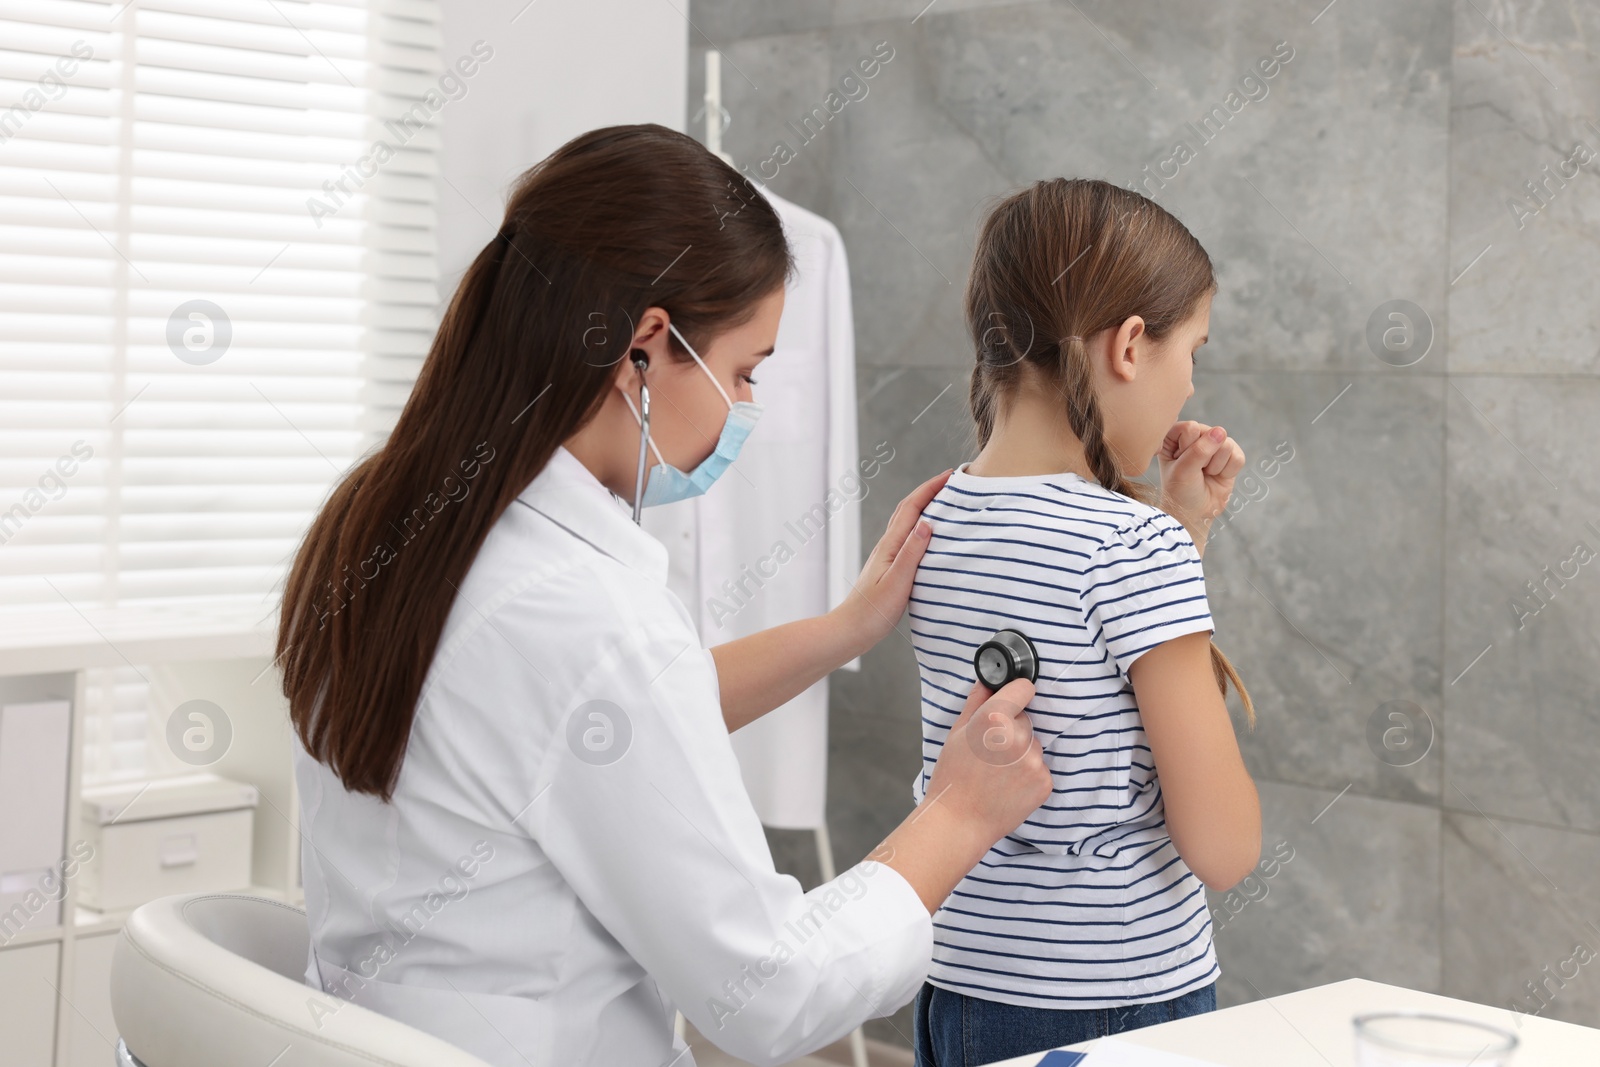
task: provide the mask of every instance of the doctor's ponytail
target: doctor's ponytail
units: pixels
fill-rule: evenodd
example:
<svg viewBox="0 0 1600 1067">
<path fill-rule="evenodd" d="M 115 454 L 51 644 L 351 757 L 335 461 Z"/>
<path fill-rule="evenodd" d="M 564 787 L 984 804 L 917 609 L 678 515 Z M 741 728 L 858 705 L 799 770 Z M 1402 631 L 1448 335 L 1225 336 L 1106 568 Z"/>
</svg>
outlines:
<svg viewBox="0 0 1600 1067">
<path fill-rule="evenodd" d="M 1070 427 L 1083 446 L 1086 459 L 1099 485 L 1158 508 L 1158 494 L 1147 484 L 1127 477 L 1107 437 L 1085 341 L 1137 314 L 1144 320 L 1147 336 L 1158 342 L 1198 309 L 1202 299 L 1217 288 L 1211 262 L 1203 247 L 1176 218 L 1142 194 L 1095 179 L 1057 179 L 1039 182 L 1001 201 L 983 221 L 965 293 L 965 313 L 977 352 L 970 385 L 970 403 L 981 447 L 992 433 L 997 409 L 1019 384 L 1026 365 L 1058 389 Z M 1254 726 L 1254 705 L 1235 668 L 1213 641 L 1209 647 L 1214 675 L 1224 697 L 1231 683 L 1238 691 L 1248 722 Z"/>
<path fill-rule="evenodd" d="M 294 729 L 307 752 L 333 770 L 347 789 L 389 799 L 399 774 L 418 701 L 461 581 L 496 521 L 566 441 L 599 410 L 644 309 L 659 305 L 699 351 L 719 332 L 750 320 L 761 300 L 784 286 L 794 264 L 771 202 L 742 175 L 691 138 L 655 124 L 603 128 L 578 136 L 521 175 L 510 192 L 502 225 L 467 268 L 444 314 L 399 420 L 380 448 L 356 465 L 331 492 L 296 554 L 287 579 L 278 626 L 277 651 Z M 378 322 L 377 329 L 406 330 L 410 324 Z M 671 340 L 668 350 L 686 361 L 690 356 Z"/>
</svg>

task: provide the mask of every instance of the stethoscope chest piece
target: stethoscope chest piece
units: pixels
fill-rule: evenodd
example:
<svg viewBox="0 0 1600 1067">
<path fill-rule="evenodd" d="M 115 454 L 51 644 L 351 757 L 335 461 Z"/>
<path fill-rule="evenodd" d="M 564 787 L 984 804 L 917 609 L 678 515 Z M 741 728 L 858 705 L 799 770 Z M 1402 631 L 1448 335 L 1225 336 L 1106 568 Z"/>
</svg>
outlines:
<svg viewBox="0 0 1600 1067">
<path fill-rule="evenodd" d="M 997 690 L 1009 682 L 1018 678 L 1026 678 L 1031 682 L 1036 681 L 1039 667 L 1039 657 L 1031 641 L 1019 631 L 1002 628 L 978 647 L 973 660 L 977 678 L 991 690 Z"/>
</svg>

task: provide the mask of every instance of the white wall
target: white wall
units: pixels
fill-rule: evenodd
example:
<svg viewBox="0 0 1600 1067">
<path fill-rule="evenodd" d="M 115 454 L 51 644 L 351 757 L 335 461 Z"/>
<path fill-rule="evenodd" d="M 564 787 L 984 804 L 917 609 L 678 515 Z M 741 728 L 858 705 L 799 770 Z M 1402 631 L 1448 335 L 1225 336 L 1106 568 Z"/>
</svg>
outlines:
<svg viewBox="0 0 1600 1067">
<path fill-rule="evenodd" d="M 443 145 L 442 176 L 439 185 L 439 250 L 441 300 L 447 300 L 466 267 L 499 226 L 507 187 L 517 175 L 577 134 L 601 126 L 652 121 L 679 130 L 685 129 L 688 47 L 687 0 L 509 0 L 442 0 L 444 57 L 446 65 L 471 54 L 475 42 L 484 41 L 494 52 L 467 82 L 467 94 L 449 103 L 439 115 Z"/>
</svg>

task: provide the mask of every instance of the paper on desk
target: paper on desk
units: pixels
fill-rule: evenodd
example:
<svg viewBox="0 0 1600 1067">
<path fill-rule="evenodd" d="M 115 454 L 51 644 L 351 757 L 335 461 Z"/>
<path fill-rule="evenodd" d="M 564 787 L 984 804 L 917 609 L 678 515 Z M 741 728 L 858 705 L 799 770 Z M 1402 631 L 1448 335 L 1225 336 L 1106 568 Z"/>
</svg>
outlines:
<svg viewBox="0 0 1600 1067">
<path fill-rule="evenodd" d="M 1155 1049 L 1112 1038 L 1104 1038 L 1094 1044 L 1081 1063 L 1081 1067 L 1220 1067 L 1213 1062 L 1176 1053 Z"/>
</svg>

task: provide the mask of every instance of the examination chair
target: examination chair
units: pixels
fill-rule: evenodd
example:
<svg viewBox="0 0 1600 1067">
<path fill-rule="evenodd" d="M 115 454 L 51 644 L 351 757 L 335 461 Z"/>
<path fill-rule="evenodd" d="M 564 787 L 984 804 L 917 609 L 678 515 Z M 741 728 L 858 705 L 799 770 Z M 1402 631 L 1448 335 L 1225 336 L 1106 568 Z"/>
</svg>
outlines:
<svg viewBox="0 0 1600 1067">
<path fill-rule="evenodd" d="M 304 984 L 309 938 L 306 915 L 298 909 L 265 898 L 236 894 L 199 893 L 161 898 L 136 909 L 127 920 L 115 948 L 111 978 L 112 1011 L 121 1038 L 115 1055 L 118 1067 L 390 1067 L 489 1067 L 484 1061 L 419 1030 Z M 313 1011 L 312 1001 L 337 1010 Z"/>
</svg>

